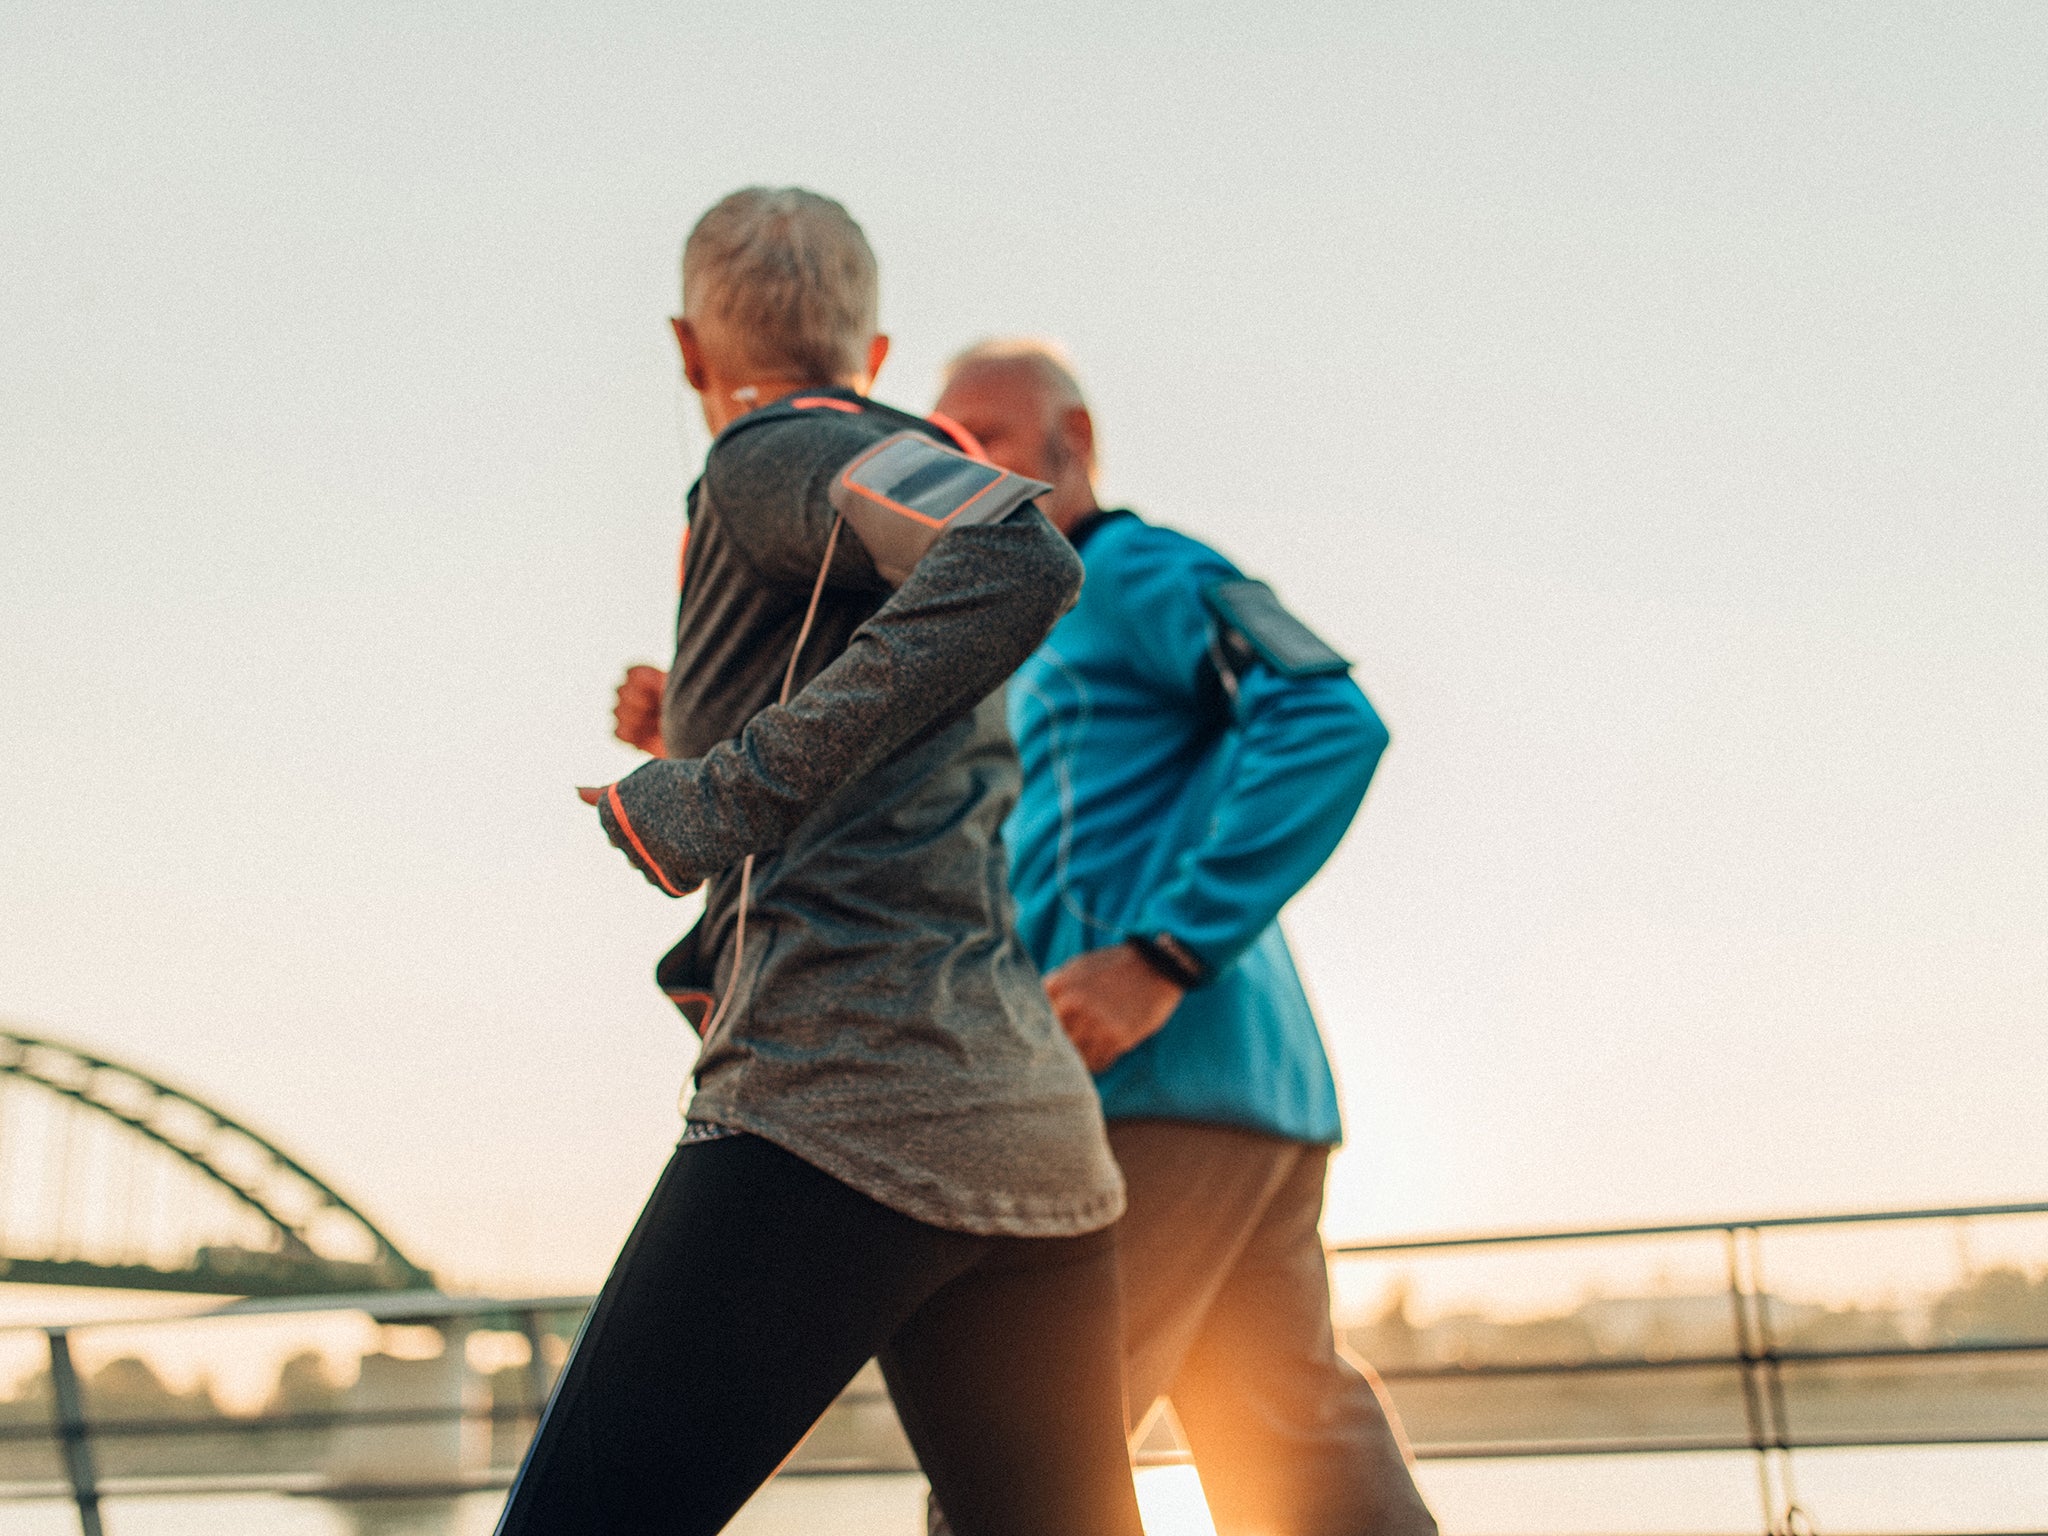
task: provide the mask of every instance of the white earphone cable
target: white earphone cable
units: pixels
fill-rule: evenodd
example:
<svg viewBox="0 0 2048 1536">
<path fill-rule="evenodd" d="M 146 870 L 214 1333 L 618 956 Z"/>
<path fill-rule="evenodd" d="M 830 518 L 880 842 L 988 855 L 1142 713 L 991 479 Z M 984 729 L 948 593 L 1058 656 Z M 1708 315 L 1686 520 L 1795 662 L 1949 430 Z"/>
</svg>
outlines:
<svg viewBox="0 0 2048 1536">
<path fill-rule="evenodd" d="M 733 961 L 726 988 L 700 1034 L 700 1055 L 709 1048 L 728 1011 L 738 986 L 745 953 L 747 921 L 754 856 L 750 853 L 742 862 Z M 777 700 L 778 705 L 786 706 L 792 693 L 795 674 L 805 645 L 811 632 L 824 590 L 844 518 L 836 516 L 830 531 L 806 612 L 790 656 Z"/>
</svg>

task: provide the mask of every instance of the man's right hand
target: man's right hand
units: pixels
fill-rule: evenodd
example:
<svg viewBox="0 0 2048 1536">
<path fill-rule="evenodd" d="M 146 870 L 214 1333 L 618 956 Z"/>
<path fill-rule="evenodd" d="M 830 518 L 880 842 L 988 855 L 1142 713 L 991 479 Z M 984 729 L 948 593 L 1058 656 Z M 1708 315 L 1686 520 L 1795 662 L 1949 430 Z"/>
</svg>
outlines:
<svg viewBox="0 0 2048 1536">
<path fill-rule="evenodd" d="M 617 689 L 614 713 L 616 738 L 657 758 L 665 755 L 660 732 L 660 712 L 667 676 L 662 670 L 646 665 L 634 665 L 628 667 Z"/>
<path fill-rule="evenodd" d="M 1091 1073 L 1101 1074 L 1124 1055 L 1165 1026 L 1184 996 L 1184 989 L 1163 977 L 1131 944 L 1127 943 L 1079 954 L 1052 971 L 1043 982 L 1056 1017 Z"/>
</svg>

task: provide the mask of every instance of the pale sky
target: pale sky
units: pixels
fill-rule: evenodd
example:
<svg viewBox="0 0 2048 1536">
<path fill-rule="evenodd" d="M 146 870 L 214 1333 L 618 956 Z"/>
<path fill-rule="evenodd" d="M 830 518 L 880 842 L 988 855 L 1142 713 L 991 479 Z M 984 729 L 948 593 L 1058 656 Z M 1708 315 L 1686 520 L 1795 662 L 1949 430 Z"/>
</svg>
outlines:
<svg viewBox="0 0 2048 1536">
<path fill-rule="evenodd" d="M 158 1071 L 270 1130 L 454 1283 L 594 1286 L 667 1153 L 690 1049 L 648 973 L 685 919 L 612 853 L 569 787 L 624 772 L 607 708 L 622 663 L 666 660 L 681 494 L 705 445 L 667 335 L 680 239 L 703 206 L 738 184 L 799 182 L 842 198 L 877 246 L 895 351 L 877 393 L 921 410 L 947 353 L 988 332 L 1049 333 L 1072 347 L 1098 409 L 1109 497 L 1218 544 L 1349 654 L 1395 738 L 1354 834 L 1288 918 L 1339 1066 L 1351 1134 L 1331 1188 L 1332 1236 L 2048 1195 L 2041 1042 L 2048 963 L 2048 9 L 2029 4 L 898 6 L 105 6 L 3 0 L 0 56 L 0 1016 Z"/>
</svg>

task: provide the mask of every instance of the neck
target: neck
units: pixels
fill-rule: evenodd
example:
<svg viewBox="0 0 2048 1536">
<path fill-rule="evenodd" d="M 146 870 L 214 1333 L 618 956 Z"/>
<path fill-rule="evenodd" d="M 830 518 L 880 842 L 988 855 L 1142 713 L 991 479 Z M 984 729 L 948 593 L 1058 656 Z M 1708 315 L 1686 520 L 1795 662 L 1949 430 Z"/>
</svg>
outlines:
<svg viewBox="0 0 2048 1536">
<path fill-rule="evenodd" d="M 738 417 L 796 393 L 823 388 L 859 387 L 854 382 L 827 384 L 782 378 L 742 378 L 733 380 L 717 379 L 709 381 L 699 395 L 705 422 L 714 437 Z"/>
<path fill-rule="evenodd" d="M 1072 489 L 1061 484 L 1039 502 L 1040 506 L 1057 531 L 1067 536 L 1085 520 L 1101 510 L 1092 485 L 1085 483 Z"/>
</svg>

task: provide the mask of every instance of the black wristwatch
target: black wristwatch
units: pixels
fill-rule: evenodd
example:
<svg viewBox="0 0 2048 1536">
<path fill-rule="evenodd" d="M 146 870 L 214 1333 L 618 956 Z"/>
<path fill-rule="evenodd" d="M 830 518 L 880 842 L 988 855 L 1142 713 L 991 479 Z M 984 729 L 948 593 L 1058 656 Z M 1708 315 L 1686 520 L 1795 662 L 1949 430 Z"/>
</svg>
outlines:
<svg viewBox="0 0 2048 1536">
<path fill-rule="evenodd" d="M 1132 936 L 1127 941 L 1134 950 L 1155 972 L 1184 990 L 1191 990 L 1201 985 L 1208 979 L 1209 969 L 1189 948 L 1170 934 L 1162 933 L 1152 936 Z"/>
</svg>

